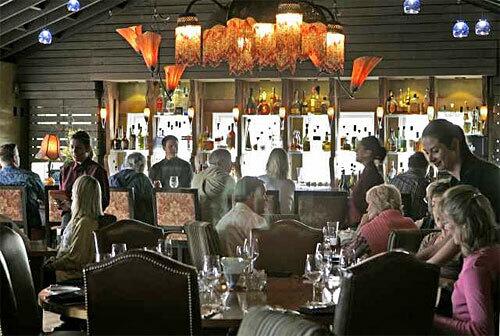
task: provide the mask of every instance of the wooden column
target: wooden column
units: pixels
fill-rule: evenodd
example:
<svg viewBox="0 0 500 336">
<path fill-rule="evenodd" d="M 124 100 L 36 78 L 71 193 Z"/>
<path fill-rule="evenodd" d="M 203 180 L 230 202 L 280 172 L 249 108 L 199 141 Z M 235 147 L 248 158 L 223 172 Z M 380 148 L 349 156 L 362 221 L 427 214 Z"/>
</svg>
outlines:
<svg viewBox="0 0 500 336">
<path fill-rule="evenodd" d="M 432 76 L 430 76 L 429 79 L 429 98 L 430 104 L 434 107 L 435 111 L 436 114 L 438 110 L 437 101 L 437 95 L 438 97 L 437 90 L 438 90 L 436 77 Z M 427 111 L 422 111 L 425 113 L 427 113 Z"/>
<path fill-rule="evenodd" d="M 96 113 L 97 121 L 97 161 L 100 165 L 104 166 L 104 159 L 106 152 L 106 128 L 109 128 L 109 124 L 107 121 L 103 129 L 100 116 L 100 108 L 105 105 L 103 98 L 105 93 L 104 90 L 105 89 L 103 81 L 95 81 L 95 97 L 97 100 L 97 109 Z"/>
<path fill-rule="evenodd" d="M 329 78 L 329 99 L 335 110 L 334 118 L 331 124 L 331 146 L 329 162 L 330 174 L 330 183 L 332 187 L 337 187 L 336 183 L 335 170 L 335 160 L 337 144 L 338 125 L 339 121 L 340 113 L 339 98 L 340 90 L 339 84 L 335 78 Z"/>
<path fill-rule="evenodd" d="M 195 166 L 195 158 L 197 154 L 198 148 L 197 140 L 198 136 L 202 131 L 203 113 L 203 107 L 204 85 L 202 82 L 195 80 L 190 80 L 190 84 L 189 105 L 194 108 L 195 112 L 192 122 L 192 145 L 191 162 L 193 169 Z"/>
<path fill-rule="evenodd" d="M 284 127 L 282 134 L 282 138 L 283 148 L 286 152 L 289 146 L 288 141 L 288 120 L 287 116 L 289 115 L 293 101 L 293 95 L 294 91 L 293 84 L 292 80 L 288 78 L 282 78 L 282 104 L 286 109 L 287 115 L 283 121 Z"/>
<path fill-rule="evenodd" d="M 155 132 L 153 125 L 154 121 L 153 120 L 157 112 L 156 101 L 159 95 L 161 90 L 159 82 L 152 80 L 147 80 L 146 82 L 147 88 L 145 100 L 146 101 L 146 105 L 150 110 L 150 117 L 147 121 L 147 145 L 148 154 L 147 163 L 148 169 L 151 168 L 151 159 L 152 159 L 154 143 L 153 142 L 155 137 L 153 135 Z"/>
<path fill-rule="evenodd" d="M 249 86 L 247 82 L 243 80 L 239 79 L 235 79 L 235 98 L 234 105 L 238 107 L 240 111 L 240 117 L 237 123 L 237 155 L 235 164 L 237 176 L 241 178 L 241 162 L 240 164 L 242 149 L 245 140 L 242 133 L 244 132 L 242 125 L 242 115 L 244 114 L 245 102 L 248 97 L 248 90 Z"/>
<path fill-rule="evenodd" d="M 387 102 L 388 96 L 389 95 L 388 90 L 388 79 L 386 78 L 380 77 L 379 80 L 379 106 L 382 106 L 384 109 L 384 115 L 388 113 L 387 108 L 388 106 L 386 102 Z M 379 139 L 382 143 L 384 145 L 385 128 L 384 127 L 384 117 L 379 123 L 379 121 L 376 114 L 375 117 L 375 127 L 376 131 L 378 128 L 378 135 Z M 379 125 L 380 123 L 380 127 L 379 129 Z"/>
</svg>

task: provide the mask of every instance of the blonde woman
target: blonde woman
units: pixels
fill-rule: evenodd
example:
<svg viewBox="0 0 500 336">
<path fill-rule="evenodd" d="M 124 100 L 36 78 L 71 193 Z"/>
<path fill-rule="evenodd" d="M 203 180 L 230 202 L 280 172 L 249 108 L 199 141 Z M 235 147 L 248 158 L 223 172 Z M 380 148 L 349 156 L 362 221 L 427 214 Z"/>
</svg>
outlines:
<svg viewBox="0 0 500 336">
<path fill-rule="evenodd" d="M 464 335 L 498 335 L 498 319 L 498 309 L 500 290 L 498 285 L 500 277 L 500 245 L 495 243 L 495 214 L 489 200 L 474 187 L 465 185 L 461 185 L 449 189 L 445 194 L 442 202 L 443 216 L 447 228 L 464 256 L 463 267 L 455 284 L 452 296 L 453 314 L 451 318 L 436 315 L 434 322 L 436 329 L 447 334 Z"/>
<path fill-rule="evenodd" d="M 293 206 L 295 186 L 294 182 L 289 179 L 289 167 L 287 154 L 285 150 L 281 148 L 274 148 L 271 152 L 268 159 L 266 167 L 266 174 L 259 177 L 264 183 L 266 190 L 279 190 L 279 195 L 280 209 L 282 214 L 286 214 L 293 213 Z"/>
<path fill-rule="evenodd" d="M 88 175 L 84 175 L 76 179 L 72 192 L 71 218 L 63 233 L 61 243 L 58 250 L 57 256 L 46 264 L 46 268 L 51 269 L 56 271 L 56 278 L 57 282 L 81 278 L 82 276 L 82 270 L 85 265 L 94 261 L 95 257 L 95 252 L 91 232 L 98 229 L 98 217 L 103 215 L 101 201 L 101 189 L 98 181 L 94 178 Z"/>
<path fill-rule="evenodd" d="M 353 241 L 345 249 L 348 253 L 355 252 L 356 258 L 365 257 L 387 251 L 388 238 L 391 231 L 395 229 L 417 229 L 412 219 L 402 215 L 402 204 L 400 192 L 397 188 L 391 185 L 383 184 L 370 188 L 366 194 L 367 212 L 362 217 L 359 228 Z"/>
</svg>

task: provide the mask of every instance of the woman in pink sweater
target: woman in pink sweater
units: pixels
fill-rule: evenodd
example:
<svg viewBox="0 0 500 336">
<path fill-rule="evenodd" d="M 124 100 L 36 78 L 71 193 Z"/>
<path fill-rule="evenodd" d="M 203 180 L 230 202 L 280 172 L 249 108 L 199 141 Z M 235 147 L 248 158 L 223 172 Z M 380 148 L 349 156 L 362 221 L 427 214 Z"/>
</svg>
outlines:
<svg viewBox="0 0 500 336">
<path fill-rule="evenodd" d="M 440 316 L 435 317 L 435 326 L 437 331 L 459 335 L 489 335 L 498 334 L 498 328 L 495 334 L 495 327 L 498 327 L 498 307 L 500 303 L 500 245 L 495 243 L 495 214 L 488 199 L 475 188 L 467 185 L 461 185 L 449 189 L 444 195 L 442 203 L 443 217 L 447 228 L 452 234 L 455 244 L 459 245 L 464 258 L 463 267 L 455 284 L 452 296 L 453 314 L 451 318 Z"/>
</svg>

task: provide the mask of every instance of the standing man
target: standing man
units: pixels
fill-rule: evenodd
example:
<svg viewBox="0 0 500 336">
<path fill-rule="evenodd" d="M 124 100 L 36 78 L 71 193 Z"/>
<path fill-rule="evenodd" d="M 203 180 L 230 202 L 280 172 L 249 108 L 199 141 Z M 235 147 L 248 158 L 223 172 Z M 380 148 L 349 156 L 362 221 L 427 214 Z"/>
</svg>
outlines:
<svg viewBox="0 0 500 336">
<path fill-rule="evenodd" d="M 192 169 L 190 163 L 177 157 L 178 147 L 178 139 L 172 135 L 168 135 L 162 139 L 162 145 L 165 152 L 165 159 L 153 165 L 150 169 L 149 176 L 152 182 L 156 185 L 156 181 L 160 181 L 163 188 L 170 189 L 170 177 L 177 176 L 178 180 L 178 188 L 190 188 L 193 175 Z"/>
</svg>

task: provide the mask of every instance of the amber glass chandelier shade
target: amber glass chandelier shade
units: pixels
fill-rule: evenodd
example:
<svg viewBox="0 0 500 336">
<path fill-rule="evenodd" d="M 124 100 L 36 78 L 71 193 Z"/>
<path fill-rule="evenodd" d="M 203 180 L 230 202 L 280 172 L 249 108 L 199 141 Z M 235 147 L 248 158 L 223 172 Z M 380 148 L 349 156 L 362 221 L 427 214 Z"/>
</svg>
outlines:
<svg viewBox="0 0 500 336">
<path fill-rule="evenodd" d="M 226 35 L 226 27 L 222 25 L 217 25 L 213 27 L 204 31 L 203 36 L 203 64 L 206 65 L 215 67 L 219 66 L 222 61 L 226 60 L 228 48 L 228 45 Z"/>
<path fill-rule="evenodd" d="M 300 59 L 303 60 L 310 59 L 316 67 L 319 67 L 323 61 L 325 54 L 326 38 L 327 26 L 319 21 L 314 23 L 303 23 L 301 27 L 301 45 L 302 53 Z"/>
<path fill-rule="evenodd" d="M 131 26 L 126 28 L 122 28 L 116 29 L 116 32 L 122 36 L 133 48 L 136 52 L 140 53 L 140 49 L 137 42 L 137 37 L 142 34 L 142 25 L 137 25 L 135 26 Z"/>
<path fill-rule="evenodd" d="M 158 64 L 158 57 L 159 49 L 161 41 L 161 35 L 156 33 L 151 32 L 147 32 L 137 37 L 138 44 L 142 54 L 144 60 L 148 68 L 152 71 L 154 71 Z"/>
<path fill-rule="evenodd" d="M 281 3 L 278 8 L 278 13 L 276 16 L 276 38 L 277 50 L 279 50 L 276 56 L 276 66 L 279 71 L 283 71 L 288 69 L 293 73 L 296 67 L 296 63 L 301 54 L 301 27 L 303 20 L 303 15 L 299 4 L 295 3 Z"/>
<path fill-rule="evenodd" d="M 339 24 L 328 24 L 328 30 L 326 34 L 326 53 L 322 68 L 325 71 L 331 73 L 339 71 L 343 73 L 344 65 L 344 50 L 345 36 L 343 31 L 343 27 Z"/>
<path fill-rule="evenodd" d="M 53 134 L 46 134 L 42 141 L 40 149 L 36 156 L 37 158 L 47 160 L 55 160 L 59 158 L 60 154 L 60 141 L 57 135 Z"/>
<path fill-rule="evenodd" d="M 175 59 L 177 64 L 183 64 L 189 66 L 200 64 L 201 60 L 201 26 L 195 14 L 189 14 L 179 15 L 177 22 L 177 26 L 175 30 Z"/>
<path fill-rule="evenodd" d="M 353 63 L 353 67 L 351 79 L 351 90 L 354 92 L 358 90 L 362 85 L 368 76 L 371 72 L 378 64 L 382 59 L 382 57 L 370 56 L 360 57 L 355 59 Z"/>
<path fill-rule="evenodd" d="M 181 64 L 177 64 L 175 65 L 169 65 L 164 67 L 165 74 L 166 78 L 167 89 L 170 91 L 174 91 L 178 85 L 184 71 L 185 71 L 186 65 Z"/>
<path fill-rule="evenodd" d="M 238 75 L 251 70 L 254 66 L 255 59 L 254 58 L 254 43 L 255 45 L 253 25 L 257 22 L 252 18 L 242 19 L 234 18 L 227 22 L 226 36 L 228 43 L 227 59 L 230 73 Z"/>
<path fill-rule="evenodd" d="M 255 60 L 260 67 L 271 66 L 275 64 L 277 50 L 276 49 L 275 24 L 270 23 L 257 23 L 253 26 L 255 33 Z"/>
</svg>

